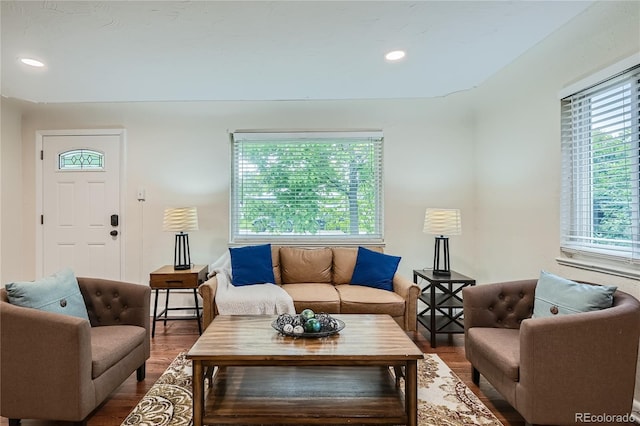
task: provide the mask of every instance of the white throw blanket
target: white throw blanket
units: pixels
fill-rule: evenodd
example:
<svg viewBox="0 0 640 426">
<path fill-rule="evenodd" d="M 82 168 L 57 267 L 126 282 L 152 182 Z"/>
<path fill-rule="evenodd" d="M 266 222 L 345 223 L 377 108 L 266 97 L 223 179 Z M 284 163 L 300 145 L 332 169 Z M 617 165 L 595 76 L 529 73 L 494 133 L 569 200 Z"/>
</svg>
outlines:
<svg viewBox="0 0 640 426">
<path fill-rule="evenodd" d="M 217 279 L 217 288 L 215 300 L 218 311 L 221 315 L 267 315 L 287 313 L 295 315 L 295 308 L 292 299 L 287 292 L 279 286 L 272 283 L 246 285 L 237 287 L 232 285 L 232 272 L 230 255 L 228 250 L 224 255 L 209 266 L 209 276 L 215 275 Z"/>
</svg>

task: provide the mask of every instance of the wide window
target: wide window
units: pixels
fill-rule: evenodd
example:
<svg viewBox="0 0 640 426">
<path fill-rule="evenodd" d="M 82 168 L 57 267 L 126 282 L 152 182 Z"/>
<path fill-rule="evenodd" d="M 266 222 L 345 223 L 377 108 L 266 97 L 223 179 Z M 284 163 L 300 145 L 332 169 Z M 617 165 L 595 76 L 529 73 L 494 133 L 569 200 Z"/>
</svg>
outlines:
<svg viewBox="0 0 640 426">
<path fill-rule="evenodd" d="M 382 242 L 383 217 L 382 182 L 382 133 L 378 131 L 357 132 L 235 132 L 232 136 L 233 149 L 231 203 L 231 242 L 261 241 L 348 242 Z"/>
<path fill-rule="evenodd" d="M 640 234 L 639 170 L 640 65 L 562 100 L 562 145 L 563 167 L 562 216 L 561 245 L 564 253 L 605 257 L 630 263 L 640 263 Z"/>
</svg>

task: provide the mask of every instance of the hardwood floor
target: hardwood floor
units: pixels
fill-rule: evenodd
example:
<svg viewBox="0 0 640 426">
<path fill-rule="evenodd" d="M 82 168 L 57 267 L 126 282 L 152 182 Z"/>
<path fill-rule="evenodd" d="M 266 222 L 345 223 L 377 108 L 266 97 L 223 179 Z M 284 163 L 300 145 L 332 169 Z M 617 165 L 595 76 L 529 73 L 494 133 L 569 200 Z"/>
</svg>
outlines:
<svg viewBox="0 0 640 426">
<path fill-rule="evenodd" d="M 161 322 L 157 324 L 156 333 L 151 344 L 151 358 L 147 361 L 146 378 L 143 382 L 137 382 L 133 373 L 111 396 L 108 400 L 95 410 L 88 420 L 88 426 L 119 426 L 131 410 L 156 381 L 179 352 L 189 350 L 199 336 L 196 321 L 169 321 L 165 329 Z M 485 404 L 505 426 L 524 426 L 524 419 L 505 402 L 499 394 L 482 377 L 479 387 L 472 383 L 470 366 L 464 355 L 464 343 L 462 335 L 438 336 L 437 348 L 432 349 L 424 329 L 419 327 L 419 331 L 411 336 L 418 346 L 426 353 L 436 353 Z M 45 421 L 24 420 L 20 423 L 24 426 L 67 426 L 69 423 Z M 0 425 L 8 425 L 7 419 L 0 417 Z"/>
</svg>

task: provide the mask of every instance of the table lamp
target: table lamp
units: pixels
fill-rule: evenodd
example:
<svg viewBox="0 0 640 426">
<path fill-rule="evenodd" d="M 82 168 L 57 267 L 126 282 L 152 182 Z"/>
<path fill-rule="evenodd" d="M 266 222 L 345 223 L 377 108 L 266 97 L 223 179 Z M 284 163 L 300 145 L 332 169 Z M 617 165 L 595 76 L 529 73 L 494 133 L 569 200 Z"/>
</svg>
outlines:
<svg viewBox="0 0 640 426">
<path fill-rule="evenodd" d="M 167 208 L 164 210 L 163 231 L 173 231 L 177 232 L 175 236 L 174 257 L 174 270 L 186 270 L 191 268 L 188 234 L 184 231 L 198 230 L 198 219 L 196 207 L 184 207 L 180 208 Z"/>
<path fill-rule="evenodd" d="M 425 214 L 424 227 L 422 232 L 436 235 L 435 240 L 433 267 L 433 275 L 440 275 L 447 276 L 451 275 L 448 238 L 446 235 L 461 235 L 461 218 L 459 209 L 445 209 L 427 208 Z M 440 265 L 442 259 L 444 265 Z"/>
</svg>

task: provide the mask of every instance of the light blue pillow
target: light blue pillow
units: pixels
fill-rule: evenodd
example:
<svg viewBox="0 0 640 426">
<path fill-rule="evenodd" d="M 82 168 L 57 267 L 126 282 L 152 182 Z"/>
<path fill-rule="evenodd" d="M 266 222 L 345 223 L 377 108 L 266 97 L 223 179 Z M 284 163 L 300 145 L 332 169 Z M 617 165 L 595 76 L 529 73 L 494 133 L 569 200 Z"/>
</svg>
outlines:
<svg viewBox="0 0 640 426">
<path fill-rule="evenodd" d="M 232 285 L 238 286 L 267 283 L 274 283 L 275 281 L 273 270 L 271 248 L 270 244 L 233 248 L 229 248 L 231 260 Z"/>
<path fill-rule="evenodd" d="M 394 291 L 392 281 L 398 267 L 401 257 L 393 256 L 367 249 L 363 247 L 359 247 L 355 266 L 351 281 L 351 284 L 361 285 L 390 291 Z"/>
<path fill-rule="evenodd" d="M 71 269 L 66 268 L 51 276 L 34 281 L 28 282 L 14 282 L 6 285 L 6 289 L 9 303 L 19 306 L 33 308 L 45 311 L 59 313 L 77 317 L 87 320 L 89 320 L 86 306 L 79 287 L 76 277 Z"/>
<path fill-rule="evenodd" d="M 542 270 L 535 291 L 533 318 L 551 317 L 557 315 L 562 315 L 600 310 L 611 307 L 613 303 L 613 295 L 617 288 L 616 286 L 591 285 L 578 283 L 555 275 Z"/>
</svg>

